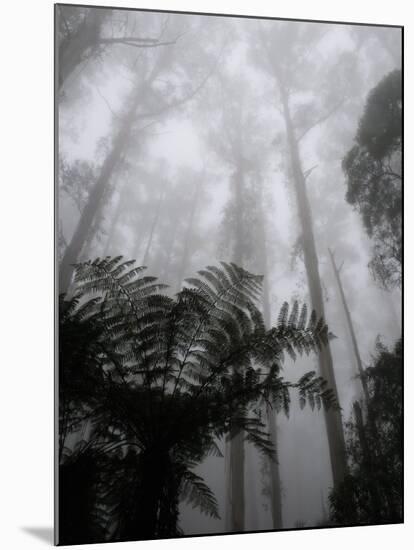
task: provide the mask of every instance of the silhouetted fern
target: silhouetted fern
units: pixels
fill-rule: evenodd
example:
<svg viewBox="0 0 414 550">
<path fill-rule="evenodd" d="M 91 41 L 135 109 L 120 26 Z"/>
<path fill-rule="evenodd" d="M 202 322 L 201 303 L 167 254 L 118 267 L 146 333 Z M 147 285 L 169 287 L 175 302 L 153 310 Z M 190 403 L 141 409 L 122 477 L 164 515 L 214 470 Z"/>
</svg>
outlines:
<svg viewBox="0 0 414 550">
<path fill-rule="evenodd" d="M 150 538 L 178 532 L 178 494 L 210 515 L 218 516 L 217 504 L 210 490 L 192 470 L 212 450 L 220 452 L 216 442 L 225 435 L 243 432 L 246 439 L 270 457 L 274 451 L 260 415 L 248 414 L 254 406 L 266 403 L 289 414 L 291 388 L 299 389 L 301 407 L 308 401 L 312 407 L 331 406 L 334 400 L 324 381 L 312 371 L 295 383 L 284 380 L 280 372 L 285 353 L 292 357 L 318 349 L 327 339 L 327 328 L 322 320 L 318 321 L 313 311 L 307 324 L 307 309 L 295 302 L 290 312 L 286 301 L 282 306 L 276 327 L 267 330 L 257 303 L 261 290 L 262 278 L 230 263 L 207 267 L 195 277 L 187 279 L 183 290 L 172 298 L 163 293 L 165 285 L 158 283 L 155 277 L 145 276 L 145 267 L 135 267 L 134 262 L 108 257 L 78 264 L 75 269 L 75 292 L 72 298 L 61 297 L 60 314 L 61 370 L 61 445 L 62 467 L 77 457 L 65 451 L 68 435 L 88 423 L 90 434 L 87 448 L 101 458 L 100 483 L 108 489 L 96 493 L 96 506 L 103 508 L 109 519 L 105 528 L 112 540 L 124 540 L 130 538 Z"/>
</svg>

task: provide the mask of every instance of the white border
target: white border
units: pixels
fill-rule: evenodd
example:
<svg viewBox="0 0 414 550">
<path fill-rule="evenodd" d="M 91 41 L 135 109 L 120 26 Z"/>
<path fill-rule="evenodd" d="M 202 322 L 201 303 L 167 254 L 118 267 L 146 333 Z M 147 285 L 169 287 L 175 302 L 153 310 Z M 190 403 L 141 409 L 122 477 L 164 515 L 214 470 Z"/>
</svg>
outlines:
<svg viewBox="0 0 414 550">
<path fill-rule="evenodd" d="M 45 548 L 45 542 L 27 533 L 23 528 L 51 526 L 53 515 L 52 487 L 53 451 L 53 213 L 53 2 L 49 0 L 9 0 L 2 3 L 0 41 L 1 107 L 0 128 L 2 139 L 0 171 L 2 181 L 0 205 L 1 240 L 0 361 L 2 375 L 0 381 L 0 477 L 0 546 L 8 550 Z M 148 1 L 118 0 L 90 2 L 82 3 L 127 7 L 255 15 L 309 19 L 399 24 L 405 25 L 406 45 L 406 127 L 409 126 L 413 93 L 410 71 L 410 43 L 409 4 L 406 0 L 380 1 L 349 0 L 340 2 L 293 0 L 281 3 L 258 0 L 158 0 Z M 407 441 L 406 472 L 409 483 L 405 525 L 249 535 L 118 544 L 107 548 L 136 548 L 138 544 L 149 548 L 192 549 L 246 547 L 259 544 L 263 550 L 272 548 L 343 549 L 373 547 L 377 550 L 393 547 L 409 548 L 409 537 L 414 541 L 409 466 L 412 456 L 412 443 Z M 412 376 L 408 375 L 406 384 L 407 440 L 410 434 Z M 410 188 L 410 166 L 407 157 L 406 174 L 406 206 L 413 203 Z M 411 255 L 406 253 L 406 286 L 413 276 Z M 407 207 L 405 239 L 409 250 L 412 225 Z M 412 354 L 407 336 L 406 363 L 408 369 Z M 407 130 L 405 146 L 410 151 L 410 137 Z M 103 548 L 95 545 L 84 548 Z M 414 305 L 406 303 L 406 310 Z"/>
</svg>

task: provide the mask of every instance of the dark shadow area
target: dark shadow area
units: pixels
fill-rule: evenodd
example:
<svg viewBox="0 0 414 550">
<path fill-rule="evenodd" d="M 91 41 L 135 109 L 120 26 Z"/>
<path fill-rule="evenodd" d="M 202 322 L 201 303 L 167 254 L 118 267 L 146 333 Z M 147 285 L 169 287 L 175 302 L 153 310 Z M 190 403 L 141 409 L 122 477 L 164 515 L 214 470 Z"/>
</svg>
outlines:
<svg viewBox="0 0 414 550">
<path fill-rule="evenodd" d="M 49 545 L 53 545 L 54 542 L 53 537 L 53 527 L 22 527 L 22 531 L 23 531 L 44 542 L 48 543 Z"/>
</svg>

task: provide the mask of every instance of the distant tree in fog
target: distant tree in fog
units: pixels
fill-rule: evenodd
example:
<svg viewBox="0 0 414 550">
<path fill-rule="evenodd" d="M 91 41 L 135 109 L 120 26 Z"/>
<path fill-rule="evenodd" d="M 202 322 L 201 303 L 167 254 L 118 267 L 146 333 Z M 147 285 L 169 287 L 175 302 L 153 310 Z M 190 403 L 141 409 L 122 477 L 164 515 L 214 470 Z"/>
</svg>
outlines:
<svg viewBox="0 0 414 550">
<path fill-rule="evenodd" d="M 131 18 L 127 11 L 121 15 L 118 11 L 118 19 L 114 20 L 114 10 L 94 7 L 90 8 L 76 6 L 56 6 L 57 12 L 57 26 L 59 46 L 58 57 L 58 84 L 61 88 L 68 77 L 82 64 L 86 64 L 92 59 L 101 57 L 107 47 L 118 45 L 122 45 L 133 48 L 150 48 L 173 45 L 179 36 L 172 39 L 164 38 L 162 28 L 159 37 L 139 35 L 136 29 L 136 18 Z"/>
<path fill-rule="evenodd" d="M 233 260 L 236 264 L 248 269 L 255 269 L 264 275 L 263 290 L 263 311 L 266 327 L 270 326 L 269 274 L 267 256 L 263 198 L 263 173 L 266 169 L 270 143 L 269 126 L 257 107 L 254 91 L 248 79 L 242 73 L 232 77 L 222 71 L 216 80 L 215 99 L 214 110 L 209 112 L 209 122 L 207 128 L 207 143 L 219 161 L 224 167 L 228 181 L 229 195 L 223 209 L 219 238 L 219 255 Z M 233 531 L 245 530 L 245 454 L 243 438 L 239 436 L 231 439 L 228 450 L 229 458 L 229 474 L 227 480 L 227 512 L 228 528 Z M 270 462 L 270 492 L 273 526 L 278 529 L 282 528 L 281 493 L 279 466 L 277 455 L 276 424 L 274 411 L 268 406 L 267 417 L 271 442 L 275 446 L 276 460 Z"/>
<path fill-rule="evenodd" d="M 211 38 L 212 27 L 206 26 L 204 33 L 197 32 L 197 41 L 192 48 L 181 49 L 181 56 L 173 49 L 179 45 L 162 48 L 158 56 L 150 55 L 137 58 L 130 70 L 130 75 L 133 85 L 126 97 L 120 112 L 113 114 L 113 126 L 106 156 L 97 172 L 97 177 L 90 189 L 88 197 L 73 234 L 63 255 L 60 267 L 59 280 L 61 293 L 66 291 L 70 285 L 74 264 L 80 259 L 80 255 L 96 219 L 101 215 L 114 174 L 138 140 L 142 137 L 149 124 L 159 121 L 173 110 L 181 107 L 193 98 L 201 90 L 216 67 L 220 53 L 214 48 L 211 52 L 203 41 Z M 202 72 L 193 70 L 194 58 L 203 58 L 208 69 Z M 174 23 L 180 28 L 179 22 L 175 18 Z M 137 150 L 133 149 L 135 156 Z"/>
<path fill-rule="evenodd" d="M 252 59 L 274 82 L 279 95 L 280 106 L 285 128 L 290 167 L 289 176 L 293 184 L 299 218 L 308 286 L 313 308 L 324 318 L 325 314 L 319 265 L 314 234 L 313 219 L 308 195 L 305 171 L 302 166 L 300 143 L 315 127 L 322 123 L 340 108 L 344 100 L 344 96 L 331 95 L 328 86 L 326 99 L 319 93 L 313 94 L 316 90 L 320 90 L 320 81 L 326 77 L 327 66 L 321 63 L 315 63 L 314 59 L 318 59 L 318 45 L 325 35 L 325 30 L 317 25 L 310 26 L 299 23 L 278 23 L 278 32 L 267 22 L 259 22 L 252 52 Z M 335 485 L 341 482 L 345 474 L 346 464 L 345 443 L 341 415 L 339 410 L 326 411 L 326 423 L 333 479 Z M 320 374 L 328 380 L 337 397 L 337 389 L 333 361 L 329 343 L 319 353 Z M 312 98 L 307 104 L 307 116 L 303 117 L 300 109 L 295 108 L 295 95 L 310 94 Z M 314 52 L 313 59 L 309 55 L 310 50 Z"/>
</svg>

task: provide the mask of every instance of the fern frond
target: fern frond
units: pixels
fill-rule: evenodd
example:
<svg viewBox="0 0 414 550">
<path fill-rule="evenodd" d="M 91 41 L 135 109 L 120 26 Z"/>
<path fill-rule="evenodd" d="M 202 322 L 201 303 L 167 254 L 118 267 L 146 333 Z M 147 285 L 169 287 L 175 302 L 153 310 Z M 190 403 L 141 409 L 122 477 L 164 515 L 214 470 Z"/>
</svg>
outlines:
<svg viewBox="0 0 414 550">
<path fill-rule="evenodd" d="M 297 323 L 299 308 L 298 303 L 295 299 L 288 322 L 288 327 L 295 330 Z"/>
<path fill-rule="evenodd" d="M 190 470 L 186 470 L 183 475 L 181 486 L 181 498 L 185 501 L 192 505 L 193 509 L 197 507 L 205 514 L 216 519 L 220 519 L 217 501 L 212 491 L 204 482 L 202 478 Z"/>
<path fill-rule="evenodd" d="M 285 301 L 282 306 L 279 312 L 277 324 L 279 328 L 281 327 L 285 327 L 287 324 L 288 314 L 289 308 L 289 304 Z"/>
</svg>

